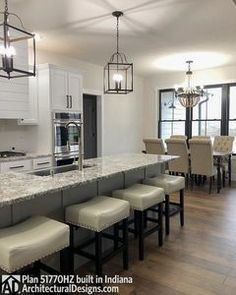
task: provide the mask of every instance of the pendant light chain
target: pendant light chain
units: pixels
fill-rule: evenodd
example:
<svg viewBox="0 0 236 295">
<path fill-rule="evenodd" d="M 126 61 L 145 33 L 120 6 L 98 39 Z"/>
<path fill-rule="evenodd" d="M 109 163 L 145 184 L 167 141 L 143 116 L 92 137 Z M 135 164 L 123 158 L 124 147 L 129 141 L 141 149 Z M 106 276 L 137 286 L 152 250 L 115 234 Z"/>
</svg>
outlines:
<svg viewBox="0 0 236 295">
<path fill-rule="evenodd" d="M 117 53 L 119 53 L 119 16 L 117 16 Z"/>
<path fill-rule="evenodd" d="M 8 16 L 9 15 L 8 8 L 8 0 L 5 0 L 5 12 Z"/>
</svg>

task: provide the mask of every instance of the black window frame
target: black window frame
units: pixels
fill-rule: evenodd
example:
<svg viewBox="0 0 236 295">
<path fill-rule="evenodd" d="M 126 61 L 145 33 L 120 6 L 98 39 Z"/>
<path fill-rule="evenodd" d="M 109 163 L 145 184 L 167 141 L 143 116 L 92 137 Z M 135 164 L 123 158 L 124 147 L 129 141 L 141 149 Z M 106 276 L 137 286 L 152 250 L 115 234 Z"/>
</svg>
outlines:
<svg viewBox="0 0 236 295">
<path fill-rule="evenodd" d="M 162 106 L 161 101 L 161 93 L 167 92 L 171 92 L 175 90 L 173 88 L 169 88 L 167 89 L 163 89 L 159 90 L 159 112 L 158 129 L 158 133 L 160 136 L 161 138 L 161 125 L 162 123 L 179 122 L 184 122 L 185 124 L 185 134 L 186 132 L 186 128 L 187 114 L 188 112 L 186 108 L 186 113 L 185 120 L 179 120 L 181 119 L 175 120 L 164 120 L 160 119 L 162 118 L 161 110 Z"/>
<path fill-rule="evenodd" d="M 229 134 L 229 125 L 230 121 L 236 121 L 236 117 L 235 119 L 230 119 L 230 87 L 236 87 L 236 82 L 232 83 L 228 83 L 216 84 L 205 85 L 204 88 L 207 89 L 213 88 L 217 88 L 221 87 L 222 89 L 221 115 L 221 119 L 213 119 L 201 120 L 204 121 L 221 121 L 221 130 L 220 134 L 223 136 L 228 136 Z M 161 123 L 164 122 L 172 122 L 185 121 L 185 134 L 188 138 L 192 138 L 192 123 L 195 121 L 200 121 L 198 120 L 193 120 L 193 108 L 186 108 L 186 120 L 162 120 L 161 107 L 162 103 L 161 102 L 161 97 L 163 92 L 168 92 L 175 91 L 175 89 L 173 88 L 170 88 L 166 89 L 160 89 L 159 92 L 159 109 L 158 130 L 158 135 L 160 138 L 162 133 L 161 128 Z"/>
</svg>

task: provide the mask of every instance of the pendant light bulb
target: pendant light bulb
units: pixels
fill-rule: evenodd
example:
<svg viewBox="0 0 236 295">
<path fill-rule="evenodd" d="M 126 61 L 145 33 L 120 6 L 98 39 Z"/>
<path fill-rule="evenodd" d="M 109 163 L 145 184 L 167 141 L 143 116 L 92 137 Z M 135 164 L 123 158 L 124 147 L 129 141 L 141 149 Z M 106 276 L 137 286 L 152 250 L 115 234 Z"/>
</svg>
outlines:
<svg viewBox="0 0 236 295">
<path fill-rule="evenodd" d="M 0 53 L 3 57 L 5 54 L 8 58 L 12 57 L 16 55 L 16 51 L 14 47 L 12 46 L 8 47 L 0 46 Z"/>
<path fill-rule="evenodd" d="M 115 82 L 119 82 L 123 81 L 123 76 L 121 74 L 117 73 L 113 75 L 113 79 Z"/>
</svg>

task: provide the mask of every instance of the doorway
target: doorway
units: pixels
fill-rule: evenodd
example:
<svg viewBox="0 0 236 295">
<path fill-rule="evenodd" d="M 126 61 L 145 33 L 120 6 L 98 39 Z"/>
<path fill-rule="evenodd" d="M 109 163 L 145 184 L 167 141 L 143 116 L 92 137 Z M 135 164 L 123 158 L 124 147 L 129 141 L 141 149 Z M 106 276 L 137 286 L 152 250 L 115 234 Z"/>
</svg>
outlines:
<svg viewBox="0 0 236 295">
<path fill-rule="evenodd" d="M 85 159 L 96 158 L 97 156 L 97 96 L 93 95 L 84 94 L 83 97 L 83 105 L 84 127 L 84 157 Z"/>
</svg>

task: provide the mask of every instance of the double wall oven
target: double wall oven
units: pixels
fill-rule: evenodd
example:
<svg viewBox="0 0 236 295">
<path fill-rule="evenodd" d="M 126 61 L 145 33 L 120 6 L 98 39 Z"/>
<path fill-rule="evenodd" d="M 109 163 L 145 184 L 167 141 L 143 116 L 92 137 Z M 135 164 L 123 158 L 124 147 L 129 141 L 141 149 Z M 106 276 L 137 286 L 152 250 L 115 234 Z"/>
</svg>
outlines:
<svg viewBox="0 0 236 295">
<path fill-rule="evenodd" d="M 53 127 L 54 149 L 54 156 L 57 167 L 58 166 L 69 164 L 73 163 L 74 160 L 78 160 L 79 153 L 82 154 L 83 148 L 83 132 L 82 113 L 56 112 L 53 115 Z M 73 122 L 76 124 L 71 124 L 67 125 L 67 124 Z M 81 149 L 81 151 L 78 150 Z"/>
</svg>

